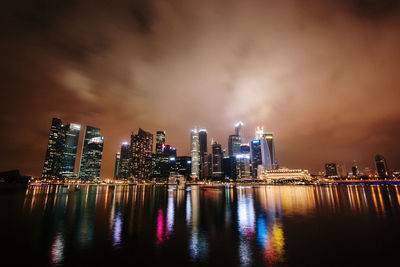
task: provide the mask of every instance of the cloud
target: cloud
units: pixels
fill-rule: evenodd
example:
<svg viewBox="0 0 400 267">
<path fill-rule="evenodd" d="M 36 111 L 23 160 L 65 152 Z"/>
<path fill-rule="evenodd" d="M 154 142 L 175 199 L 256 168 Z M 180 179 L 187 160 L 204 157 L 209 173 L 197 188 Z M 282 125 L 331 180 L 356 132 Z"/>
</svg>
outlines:
<svg viewBox="0 0 400 267">
<path fill-rule="evenodd" d="M 0 80 L 4 89 L 0 95 L 8 101 L 1 108 L 0 122 L 4 127 L 0 137 L 4 150 L 1 168 L 19 167 L 29 173 L 40 174 L 46 146 L 49 124 L 53 116 L 58 116 L 65 122 L 76 122 L 100 127 L 105 138 L 103 177 L 113 175 L 114 156 L 121 142 L 140 127 L 148 131 L 167 130 L 167 142 L 177 147 L 179 156 L 189 154 L 190 127 L 197 126 L 207 128 L 210 139 L 215 136 L 226 148 L 228 135 L 232 133 L 234 123 L 239 120 L 245 121 L 245 138 L 250 141 L 258 124 L 275 133 L 278 158 L 281 165 L 319 170 L 325 162 L 339 160 L 347 162 L 357 159 L 360 164 L 372 166 L 374 153 L 386 155 L 393 168 L 398 168 L 400 143 L 398 136 L 399 111 L 397 107 L 400 79 L 397 72 L 400 66 L 399 8 L 398 1 L 335 1 L 327 0 L 302 2 L 294 1 L 138 1 L 117 1 L 111 5 L 104 1 L 65 2 L 45 1 L 40 5 L 28 1 L 22 4 L 11 1 L 6 3 L 0 26 L 5 40 L 0 45 Z M 21 156 L 25 147 L 29 147 L 29 156 Z M 25 140 L 10 144 L 9 140 Z"/>
</svg>

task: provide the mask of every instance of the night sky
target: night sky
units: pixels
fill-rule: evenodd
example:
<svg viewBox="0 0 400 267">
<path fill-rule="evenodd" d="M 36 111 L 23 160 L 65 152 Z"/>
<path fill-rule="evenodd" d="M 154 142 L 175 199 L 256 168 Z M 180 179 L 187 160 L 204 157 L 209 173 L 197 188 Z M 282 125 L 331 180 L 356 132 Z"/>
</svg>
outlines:
<svg viewBox="0 0 400 267">
<path fill-rule="evenodd" d="M 130 132 L 142 128 L 155 134 L 156 130 L 167 130 L 167 143 L 177 147 L 178 155 L 190 155 L 190 129 L 195 126 L 207 128 L 209 140 L 213 137 L 226 148 L 228 135 L 233 134 L 235 121 L 243 120 L 245 140 L 249 141 L 254 135 L 254 128 L 259 125 L 275 134 L 277 158 L 281 166 L 309 169 L 313 171 L 323 170 L 326 162 L 343 161 L 350 170 L 352 160 L 358 160 L 359 167 L 374 166 L 374 156 L 378 153 L 387 158 L 390 169 L 400 169 L 400 16 L 400 2 L 393 0 L 330 0 L 200 1 L 181 0 L 136 1 L 4 0 L 0 5 L 0 83 L 1 87 L 0 124 L 0 171 L 18 168 L 23 174 L 37 176 L 41 174 L 52 117 L 59 117 L 65 124 L 72 122 L 99 127 L 105 138 L 102 172 L 102 178 L 113 176 L 114 158 L 122 141 L 129 140 Z"/>
</svg>

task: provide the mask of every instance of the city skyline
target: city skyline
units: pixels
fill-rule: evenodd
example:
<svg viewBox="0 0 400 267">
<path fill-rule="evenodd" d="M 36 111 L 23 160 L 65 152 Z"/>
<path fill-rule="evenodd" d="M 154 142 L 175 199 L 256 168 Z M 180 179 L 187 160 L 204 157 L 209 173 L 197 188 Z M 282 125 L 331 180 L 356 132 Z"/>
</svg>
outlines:
<svg viewBox="0 0 400 267">
<path fill-rule="evenodd" d="M 259 175 L 264 176 L 264 170 L 288 170 L 288 166 L 278 164 L 276 153 L 274 132 L 265 131 L 263 126 L 257 126 L 254 130 L 254 135 L 250 140 L 242 139 L 243 128 L 244 124 L 240 121 L 235 124 L 234 130 L 235 134 L 228 136 L 228 144 L 225 149 L 212 137 L 210 142 L 207 142 L 207 129 L 194 127 L 191 131 L 190 138 L 190 156 L 178 154 L 175 147 L 166 144 L 166 130 L 157 131 L 155 135 L 140 128 L 137 135 L 131 132 L 131 145 L 126 141 L 121 142 L 120 150 L 115 155 L 113 177 L 104 177 L 100 176 L 104 143 L 104 136 L 100 136 L 100 129 L 90 126 L 86 126 L 82 145 L 80 159 L 76 169 L 73 168 L 77 160 L 78 140 L 80 136 L 81 125 L 74 123 L 63 125 L 61 119 L 53 117 L 52 121 L 43 171 L 41 177 L 47 179 L 66 177 L 78 177 L 84 180 L 96 180 L 103 178 L 127 179 L 135 177 L 141 179 L 166 179 L 171 173 L 184 174 L 186 179 L 190 178 L 196 180 L 213 179 L 257 179 Z M 375 168 L 367 165 L 360 169 L 356 159 L 347 169 L 342 160 L 324 164 L 325 171 L 320 169 L 314 171 L 314 175 L 320 175 L 324 172 L 327 177 L 368 176 L 374 174 L 382 178 L 390 177 L 392 172 L 387 166 L 386 159 L 376 153 L 375 158 Z M 182 162 L 186 162 L 190 158 L 190 170 L 187 174 Z M 232 173 L 232 162 L 235 166 L 236 174 Z M 207 153 L 209 147 L 211 152 Z M 193 161 L 190 157 L 195 157 Z"/>
<path fill-rule="evenodd" d="M 207 128 L 209 139 L 213 137 L 226 149 L 226 136 L 234 133 L 233 127 L 237 121 L 244 121 L 243 136 L 248 140 L 258 125 L 276 134 L 277 156 L 281 165 L 315 171 L 324 170 L 324 163 L 343 161 L 349 166 L 356 159 L 361 169 L 365 166 L 373 167 L 375 154 L 383 154 L 391 169 L 400 169 L 400 111 L 397 104 L 400 95 L 399 56 L 400 36 L 400 6 L 393 0 L 371 1 L 316 1 L 308 5 L 300 4 L 295 1 L 167 1 L 121 1 L 112 8 L 106 3 L 45 2 L 41 5 L 22 0 L 5 2 L 3 18 L 0 25 L 4 33 L 0 46 L 1 92 L 3 103 L 0 108 L 1 139 L 0 170 L 20 169 L 26 175 L 40 176 L 48 136 L 49 122 L 52 117 L 101 128 L 106 139 L 101 177 L 113 177 L 116 153 L 122 141 L 129 141 L 129 132 L 142 128 L 154 134 L 161 129 L 167 132 L 169 141 L 181 155 L 189 155 L 188 132 L 197 125 Z"/>
</svg>

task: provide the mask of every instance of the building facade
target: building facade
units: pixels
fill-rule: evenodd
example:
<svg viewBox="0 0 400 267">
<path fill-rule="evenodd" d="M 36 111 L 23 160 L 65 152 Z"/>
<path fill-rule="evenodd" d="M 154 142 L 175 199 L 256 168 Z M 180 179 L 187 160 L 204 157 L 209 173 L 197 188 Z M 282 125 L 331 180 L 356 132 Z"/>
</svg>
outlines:
<svg viewBox="0 0 400 267">
<path fill-rule="evenodd" d="M 83 180 L 89 180 L 94 181 L 99 179 L 100 175 L 103 148 L 104 144 L 104 137 L 100 135 L 100 129 L 95 127 L 90 126 L 86 126 L 85 130 L 85 134 L 83 142 L 79 172 L 79 178 Z"/>
<path fill-rule="evenodd" d="M 157 131 L 156 134 L 156 150 L 155 154 L 160 155 L 158 154 L 162 154 L 165 144 L 166 132 L 164 131 Z"/>
<path fill-rule="evenodd" d="M 72 177 L 74 174 L 75 163 L 79 138 L 80 133 L 81 125 L 75 123 L 71 123 L 64 127 L 65 135 L 64 147 L 60 172 L 61 176 L 66 177 Z"/>
<path fill-rule="evenodd" d="M 191 170 L 191 157 L 187 156 L 181 156 L 176 158 L 176 170 L 178 173 L 179 174 L 184 176 L 186 180 L 190 178 Z"/>
<path fill-rule="evenodd" d="M 250 151 L 251 159 L 251 168 L 252 176 L 255 180 L 258 176 L 258 166 L 262 165 L 262 157 L 261 144 L 261 140 L 257 139 L 256 140 L 252 140 L 250 143 L 250 147 L 251 153 Z"/>
<path fill-rule="evenodd" d="M 212 174 L 212 178 L 215 180 L 221 180 L 223 177 L 222 163 L 223 157 L 223 153 L 222 149 L 221 144 L 218 143 L 214 141 L 212 141 L 212 158 L 211 162 Z"/>
<path fill-rule="evenodd" d="M 375 160 L 377 172 L 379 177 L 381 178 L 385 178 L 389 177 L 389 171 L 387 165 L 386 159 L 382 156 L 378 154 L 378 155 L 375 156 Z"/>
<path fill-rule="evenodd" d="M 338 178 L 339 176 L 338 172 L 337 165 L 336 163 L 329 163 L 325 164 L 325 171 L 326 177 L 333 178 Z"/>
<path fill-rule="evenodd" d="M 198 179 L 200 174 L 200 150 L 199 133 L 197 129 L 196 128 L 191 130 L 191 175 L 192 179 Z"/>
<path fill-rule="evenodd" d="M 131 153 L 130 146 L 128 142 L 124 142 L 121 144 L 120 157 L 120 165 L 118 174 L 118 178 L 121 179 L 128 179 L 130 174 Z"/>
<path fill-rule="evenodd" d="M 42 174 L 42 179 L 55 179 L 60 178 L 61 165 L 64 148 L 65 136 L 65 131 L 61 120 L 57 118 L 53 118 L 52 121 L 48 142 Z"/>
<path fill-rule="evenodd" d="M 114 176 L 114 179 L 118 179 L 119 178 L 118 175 L 119 175 L 120 163 L 121 156 L 120 152 L 117 152 L 115 158 Z"/>
<path fill-rule="evenodd" d="M 131 156 L 130 177 L 142 180 L 148 180 L 151 178 L 152 168 L 152 161 L 153 139 L 153 135 L 150 133 L 143 130 L 139 127 L 138 134 L 133 134 L 132 132 L 131 139 L 131 144 L 130 148 Z"/>
<path fill-rule="evenodd" d="M 233 157 L 239 154 L 240 154 L 240 147 L 242 139 L 241 138 L 239 135 L 229 135 L 228 142 L 228 149 L 229 157 Z"/>
<path fill-rule="evenodd" d="M 236 123 L 235 126 L 235 135 L 240 136 L 242 139 L 243 137 L 243 124 L 244 126 L 243 122 L 240 121 Z"/>
<path fill-rule="evenodd" d="M 203 179 L 207 178 L 209 175 L 209 161 L 207 157 L 207 130 L 205 129 L 200 129 L 198 133 L 199 134 L 199 138 L 200 158 L 200 178 Z"/>
<path fill-rule="evenodd" d="M 262 163 L 264 166 L 266 170 L 277 169 L 278 169 L 278 163 L 276 157 L 275 151 L 274 138 L 272 133 L 266 133 L 262 135 L 261 143 Z"/>
</svg>

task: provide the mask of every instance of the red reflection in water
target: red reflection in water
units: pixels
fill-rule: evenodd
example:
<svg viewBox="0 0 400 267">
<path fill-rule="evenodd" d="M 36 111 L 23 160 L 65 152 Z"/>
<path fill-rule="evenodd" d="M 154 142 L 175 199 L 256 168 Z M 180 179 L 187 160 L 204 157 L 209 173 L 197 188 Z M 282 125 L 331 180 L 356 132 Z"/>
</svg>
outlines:
<svg viewBox="0 0 400 267">
<path fill-rule="evenodd" d="M 157 244 L 161 244 L 164 240 L 163 238 L 164 234 L 164 222 L 163 213 L 162 209 L 159 209 L 158 213 L 157 224 Z"/>
</svg>

